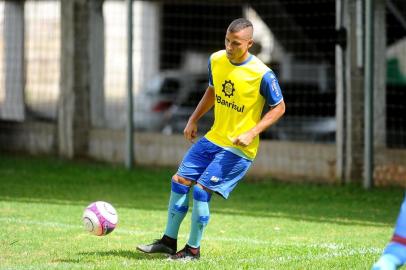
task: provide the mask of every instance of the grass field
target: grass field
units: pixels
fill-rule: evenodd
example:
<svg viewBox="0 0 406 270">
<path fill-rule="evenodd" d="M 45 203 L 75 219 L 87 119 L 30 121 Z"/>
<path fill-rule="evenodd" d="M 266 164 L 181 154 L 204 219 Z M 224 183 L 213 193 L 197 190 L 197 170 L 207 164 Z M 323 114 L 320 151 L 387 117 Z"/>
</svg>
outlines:
<svg viewBox="0 0 406 270">
<path fill-rule="evenodd" d="M 84 162 L 70 162 L 49 158 L 30 158 L 15 156 L 7 157 L 1 156 L 0 164 L 0 269 L 368 269 L 378 257 L 391 235 L 403 194 L 402 189 L 384 189 L 365 191 L 357 186 L 324 186 L 304 184 L 288 184 L 271 181 L 260 182 L 243 181 L 226 201 L 214 195 L 211 204 L 211 220 L 204 235 L 201 260 L 187 263 L 167 261 L 163 255 L 148 255 L 137 252 L 134 247 L 140 243 L 145 243 L 161 236 L 166 220 L 166 207 L 169 196 L 169 180 L 174 169 L 135 168 L 131 173 L 120 167 L 103 164 Z M 98 237 L 87 234 L 82 228 L 81 215 L 86 205 L 95 200 L 109 201 L 115 206 L 119 214 L 119 225 L 113 233 L 105 237 Z M 182 247 L 187 239 L 191 213 L 190 209 L 180 231 L 179 246 Z"/>
</svg>

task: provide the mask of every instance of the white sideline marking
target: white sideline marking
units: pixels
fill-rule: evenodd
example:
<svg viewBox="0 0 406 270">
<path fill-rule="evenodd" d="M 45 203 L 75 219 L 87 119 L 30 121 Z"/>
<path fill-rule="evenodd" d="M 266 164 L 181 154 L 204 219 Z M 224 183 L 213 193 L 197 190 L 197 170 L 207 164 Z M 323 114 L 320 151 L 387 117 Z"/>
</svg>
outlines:
<svg viewBox="0 0 406 270">
<path fill-rule="evenodd" d="M 357 255 L 376 254 L 380 254 L 383 249 L 374 247 L 368 248 L 360 247 L 362 248 L 344 248 L 339 251 L 329 252 L 321 254 L 312 254 L 300 256 L 283 256 L 275 257 L 271 259 L 267 256 L 262 256 L 249 259 L 241 259 L 237 261 L 244 262 L 254 262 L 259 263 L 257 262 L 264 261 L 269 262 L 269 260 L 273 261 L 277 263 L 285 263 L 295 261 L 302 261 L 307 260 L 305 261 L 327 260 L 332 258 L 345 257 L 349 257 Z"/>
<path fill-rule="evenodd" d="M 339 243 L 316 243 L 312 244 L 300 243 L 290 243 L 288 244 L 279 242 L 276 240 L 269 241 L 265 240 L 261 240 L 244 237 L 233 238 L 229 237 L 214 237 L 206 236 L 205 239 L 215 241 L 231 242 L 244 243 L 254 245 L 287 246 L 313 248 L 321 248 L 330 250 L 332 253 L 317 255 L 279 257 L 275 257 L 274 261 L 284 262 L 285 261 L 298 260 L 311 258 L 312 259 L 323 259 L 344 256 L 351 256 L 359 254 L 381 254 L 382 248 L 373 247 L 365 248 L 348 248 L 344 245 Z M 63 223 L 44 221 L 39 221 L 27 220 L 19 218 L 5 217 L 0 217 L 0 222 L 5 222 L 32 225 L 38 225 L 44 227 L 79 229 L 83 230 L 83 226 Z M 155 236 L 161 232 L 156 232 L 124 229 L 118 227 L 114 234 L 143 235 L 151 235 Z M 182 237 L 188 237 L 185 233 Z M 262 258 L 260 256 L 254 260 Z M 247 259 L 248 261 L 254 259 Z"/>
<path fill-rule="evenodd" d="M 19 218 L 5 217 L 0 217 L 0 222 L 5 222 L 21 224 L 25 225 L 36 225 L 44 227 L 59 228 L 79 229 L 83 229 L 83 226 L 63 223 L 54 222 L 46 221 L 39 221 L 27 220 Z M 250 238 L 239 237 L 239 238 L 215 237 L 211 237 L 207 236 L 205 239 L 218 241 L 231 242 L 247 243 L 252 244 L 262 245 L 271 244 L 271 242 L 263 240 L 258 240 Z M 118 227 L 114 234 L 144 235 L 156 235 L 160 233 L 160 232 L 133 230 L 125 229 Z M 180 235 L 185 237 L 188 235 Z"/>
</svg>

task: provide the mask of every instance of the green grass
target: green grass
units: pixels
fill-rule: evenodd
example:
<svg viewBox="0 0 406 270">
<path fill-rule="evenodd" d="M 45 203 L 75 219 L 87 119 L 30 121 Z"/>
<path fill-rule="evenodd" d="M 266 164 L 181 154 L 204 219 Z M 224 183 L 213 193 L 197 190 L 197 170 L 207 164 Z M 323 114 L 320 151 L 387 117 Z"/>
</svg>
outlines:
<svg viewBox="0 0 406 270">
<path fill-rule="evenodd" d="M 148 255 L 137 252 L 134 246 L 160 237 L 166 223 L 166 208 L 169 196 L 169 181 L 174 169 L 136 168 L 131 173 L 120 167 L 97 163 L 83 162 L 70 162 L 49 158 L 29 158 L 17 156 L 2 157 L 0 161 L 0 269 L 368 269 L 379 256 L 391 235 L 403 194 L 402 189 L 381 189 L 366 191 L 357 186 L 325 186 L 305 184 L 288 184 L 271 181 L 255 182 L 243 181 L 226 201 L 215 195 L 211 203 L 211 218 L 202 242 L 202 256 L 200 261 L 185 263 L 167 261 L 163 255 Z M 113 233 L 104 237 L 98 237 L 87 234 L 82 228 L 81 215 L 86 205 L 95 200 L 111 201 L 119 213 L 119 225 Z M 191 215 L 190 210 L 180 230 L 179 247 L 187 241 Z"/>
</svg>

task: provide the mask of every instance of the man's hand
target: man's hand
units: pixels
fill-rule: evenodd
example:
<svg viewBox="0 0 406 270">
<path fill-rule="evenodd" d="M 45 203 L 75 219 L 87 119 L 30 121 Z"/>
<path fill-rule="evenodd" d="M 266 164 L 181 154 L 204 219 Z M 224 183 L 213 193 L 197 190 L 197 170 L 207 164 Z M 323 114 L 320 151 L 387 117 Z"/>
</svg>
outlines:
<svg viewBox="0 0 406 270">
<path fill-rule="evenodd" d="M 204 94 L 196 108 L 190 117 L 186 126 L 184 130 L 184 137 L 189 141 L 194 144 L 194 140 L 197 136 L 197 123 L 199 119 L 211 109 L 214 105 L 214 87 L 210 86 L 208 86 Z"/>
<path fill-rule="evenodd" d="M 240 135 L 232 140 L 233 144 L 239 146 L 245 147 L 252 143 L 252 142 L 256 135 L 255 135 L 253 131 L 250 130 Z"/>
<path fill-rule="evenodd" d="M 184 130 L 184 136 L 189 142 L 194 143 L 194 140 L 197 136 L 197 123 L 192 121 L 188 121 L 188 122 Z"/>
</svg>

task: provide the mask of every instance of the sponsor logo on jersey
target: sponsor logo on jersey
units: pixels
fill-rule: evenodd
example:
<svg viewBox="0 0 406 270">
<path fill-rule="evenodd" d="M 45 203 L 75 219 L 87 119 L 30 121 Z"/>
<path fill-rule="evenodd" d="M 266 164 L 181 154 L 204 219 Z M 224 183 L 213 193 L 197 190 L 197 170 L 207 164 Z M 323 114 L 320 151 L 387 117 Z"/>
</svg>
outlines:
<svg viewBox="0 0 406 270">
<path fill-rule="evenodd" d="M 244 105 L 240 106 L 239 106 L 233 102 L 230 102 L 224 99 L 219 95 L 216 94 L 215 96 L 216 98 L 216 102 L 221 105 L 222 105 L 242 113 L 244 110 Z"/>
<path fill-rule="evenodd" d="M 214 182 L 218 182 L 220 180 L 219 177 L 213 176 L 210 178 L 210 181 Z"/>
<path fill-rule="evenodd" d="M 235 90 L 234 85 L 234 83 L 230 80 L 226 80 L 222 85 L 222 92 L 226 95 L 224 96 L 231 98 L 229 97 L 233 96 Z"/>
</svg>

